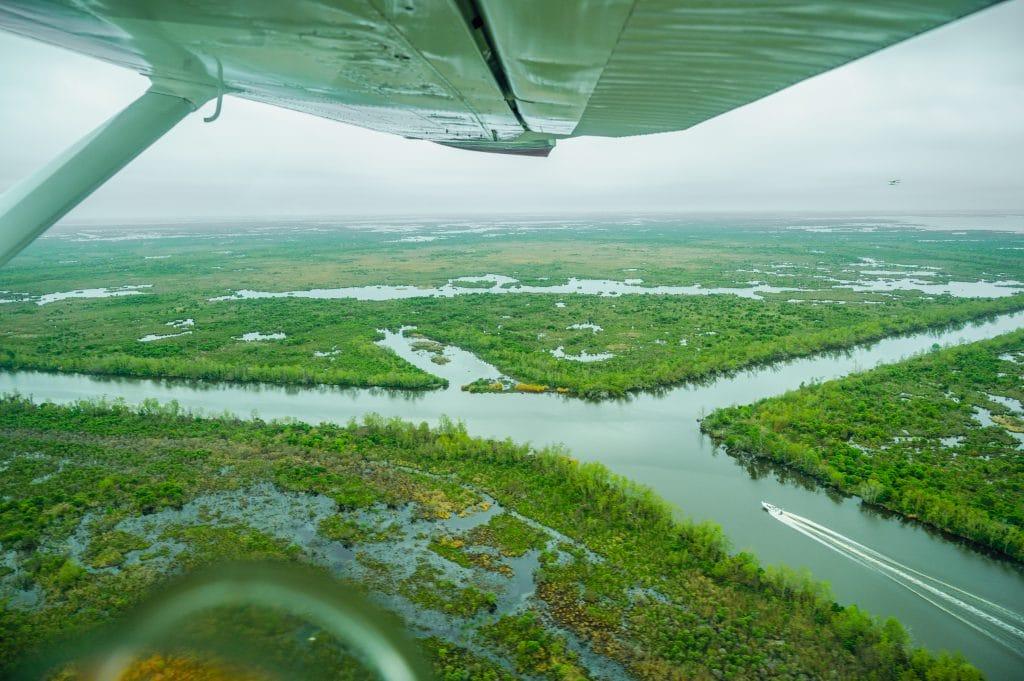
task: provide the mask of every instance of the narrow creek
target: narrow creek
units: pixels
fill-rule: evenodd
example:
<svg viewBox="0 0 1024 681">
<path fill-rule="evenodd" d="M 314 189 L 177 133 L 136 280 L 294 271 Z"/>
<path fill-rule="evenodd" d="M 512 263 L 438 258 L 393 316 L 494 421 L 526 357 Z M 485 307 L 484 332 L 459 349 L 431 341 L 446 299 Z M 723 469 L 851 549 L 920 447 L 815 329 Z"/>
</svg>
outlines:
<svg viewBox="0 0 1024 681">
<path fill-rule="evenodd" d="M 1024 569 L 943 538 L 925 528 L 863 509 L 856 498 L 842 498 L 805 480 L 765 465 L 742 462 L 725 454 L 700 432 L 698 418 L 720 407 L 751 402 L 798 388 L 801 383 L 835 378 L 902 359 L 940 345 L 959 344 L 990 338 L 1024 326 L 1024 311 L 957 328 L 891 338 L 842 353 L 828 353 L 744 371 L 705 383 L 681 386 L 658 395 L 642 394 L 625 401 L 588 402 L 556 395 L 472 394 L 460 391 L 460 386 L 479 377 L 499 377 L 500 372 L 459 348 L 445 348 L 448 364 L 433 363 L 428 352 L 413 350 L 412 339 L 390 331 L 381 343 L 424 370 L 449 379 L 448 390 L 418 393 L 324 387 L 306 388 L 109 378 L 21 371 L 0 373 L 0 392 L 17 392 L 35 399 L 62 402 L 105 396 L 137 403 L 147 398 L 178 401 L 182 406 L 211 413 L 256 414 L 265 419 L 290 417 L 310 422 L 345 422 L 372 412 L 409 420 L 435 422 L 444 414 L 463 420 L 472 434 L 543 445 L 562 443 L 579 459 L 600 461 L 615 472 L 650 486 L 692 519 L 710 519 L 721 524 L 736 550 L 752 550 L 763 562 L 810 568 L 815 577 L 829 582 L 839 602 L 856 603 L 881 616 L 895 616 L 909 628 L 916 641 L 933 649 L 960 650 L 992 679 L 1017 679 L 1024 659 L 884 577 L 791 530 L 761 510 L 762 499 L 829 528 L 921 572 L 1018 611 L 1024 603 Z"/>
</svg>

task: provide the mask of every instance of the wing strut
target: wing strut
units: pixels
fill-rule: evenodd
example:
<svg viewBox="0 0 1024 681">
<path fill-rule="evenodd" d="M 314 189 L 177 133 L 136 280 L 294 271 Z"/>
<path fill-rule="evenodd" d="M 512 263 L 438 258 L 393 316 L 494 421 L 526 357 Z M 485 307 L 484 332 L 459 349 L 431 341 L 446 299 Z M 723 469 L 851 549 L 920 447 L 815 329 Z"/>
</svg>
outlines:
<svg viewBox="0 0 1024 681">
<path fill-rule="evenodd" d="M 5 264 L 47 229 L 184 118 L 210 98 L 205 95 L 189 98 L 158 92 L 151 88 L 147 92 L 44 167 L 6 190 L 0 197 L 0 266 Z"/>
</svg>

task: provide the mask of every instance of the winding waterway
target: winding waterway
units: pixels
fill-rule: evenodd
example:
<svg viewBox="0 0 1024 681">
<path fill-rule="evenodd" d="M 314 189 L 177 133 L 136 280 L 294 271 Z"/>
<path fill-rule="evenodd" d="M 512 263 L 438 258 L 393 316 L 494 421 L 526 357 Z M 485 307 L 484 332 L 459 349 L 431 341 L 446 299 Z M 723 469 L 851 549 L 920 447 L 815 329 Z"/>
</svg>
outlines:
<svg viewBox="0 0 1024 681">
<path fill-rule="evenodd" d="M 747 403 L 797 388 L 801 383 L 833 378 L 899 360 L 933 347 L 981 340 L 1024 327 L 1024 311 L 960 328 L 888 339 L 847 352 L 826 354 L 745 371 L 702 384 L 681 386 L 659 395 L 643 394 L 626 401 L 590 402 L 555 395 L 468 394 L 458 387 L 479 377 L 499 377 L 499 372 L 458 348 L 446 348 L 449 364 L 431 363 L 428 353 L 412 350 L 409 339 L 389 332 L 383 342 L 409 361 L 452 382 L 447 390 L 419 393 L 322 387 L 310 388 L 119 379 L 31 372 L 0 372 L 0 392 L 16 391 L 39 400 L 62 402 L 106 396 L 137 403 L 146 398 L 173 399 L 191 409 L 267 418 L 291 417 L 311 422 L 344 421 L 371 413 L 434 422 L 443 414 L 463 419 L 472 434 L 544 444 L 564 443 L 578 459 L 600 461 L 619 474 L 648 485 L 691 517 L 719 522 L 737 550 L 752 550 L 762 561 L 809 568 L 817 578 L 829 581 L 839 602 L 854 602 L 879 615 L 897 617 L 909 628 L 916 641 L 933 649 L 960 650 L 993 679 L 1018 679 L 1024 658 L 888 578 L 779 523 L 761 510 L 760 500 L 767 500 L 891 558 L 899 564 L 1019 612 L 1024 604 L 1024 569 L 941 537 L 921 527 L 863 509 L 856 498 L 840 498 L 800 479 L 765 466 L 741 462 L 721 452 L 699 429 L 698 418 L 722 406 Z"/>
</svg>

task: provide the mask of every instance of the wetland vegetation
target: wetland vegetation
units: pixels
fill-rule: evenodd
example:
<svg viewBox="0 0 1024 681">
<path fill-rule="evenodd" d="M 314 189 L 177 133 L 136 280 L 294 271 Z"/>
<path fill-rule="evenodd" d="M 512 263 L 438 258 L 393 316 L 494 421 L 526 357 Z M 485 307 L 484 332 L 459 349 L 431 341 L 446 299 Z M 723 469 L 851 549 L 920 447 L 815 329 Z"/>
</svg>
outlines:
<svg viewBox="0 0 1024 681">
<path fill-rule="evenodd" d="M 116 404 L 38 405 L 12 396 L 0 401 L 3 574 L 0 604 L 0 664 L 6 668 L 59 633 L 86 632 L 119 614 L 171 575 L 228 557 L 310 564 L 372 597 L 407 621 L 442 679 L 501 679 L 522 674 L 551 679 L 591 679 L 617 669 L 636 678 L 773 678 L 974 679 L 980 675 L 961 658 L 914 649 L 896 621 L 878 622 L 857 608 L 835 604 L 824 585 L 788 569 L 764 568 L 748 553 L 732 553 L 718 526 L 680 521 L 656 496 L 594 464 L 581 464 L 556 451 L 535 451 L 521 445 L 471 438 L 460 425 L 448 421 L 437 428 L 375 418 L 343 427 L 194 417 L 170 405 L 147 404 L 139 412 Z M 315 656 L 321 677 L 340 678 L 346 655 L 309 642 L 295 654 Z M 298 623 L 262 627 L 268 645 L 292 646 L 317 637 L 295 636 Z"/>
<path fill-rule="evenodd" d="M 898 513 L 1024 561 L 1024 409 L 1024 330 L 986 341 L 936 351 L 914 359 L 817 385 L 809 385 L 779 397 L 714 412 L 703 421 L 702 428 L 731 451 L 766 458 L 795 468 L 831 486 Z"/>
<path fill-rule="evenodd" d="M 229 558 L 305 565 L 368 597 L 406 623 L 442 679 L 753 678 L 975 679 L 980 673 L 959 655 L 922 651 L 895 620 L 877 621 L 804 571 L 762 566 L 750 552 L 733 551 L 718 525 L 690 522 L 648 490 L 562 451 L 474 438 L 447 418 L 437 428 L 374 417 L 345 426 L 198 417 L 152 401 L 136 409 L 106 401 L 58 406 L 8 396 L 0 402 L 0 674 L 60 633 L 84 634 L 119 616 L 173 577 Z M 1024 309 L 1024 255 L 1018 234 L 919 231 L 883 221 L 730 220 L 728 224 L 651 218 L 621 222 L 376 222 L 355 226 L 310 223 L 72 229 L 49 234 L 0 272 L 0 367 L 125 376 L 430 390 L 447 386 L 446 374 L 473 392 L 559 393 L 592 398 L 616 397 L 917 330 Z M 785 464 L 837 489 L 1021 559 L 1024 331 L 997 340 L 948 350 L 757 403 L 715 411 L 701 426 L 734 453 Z M 347 650 L 288 617 L 238 617 L 239 631 L 282 664 L 307 659 L 310 678 L 366 678 Z M 613 445 L 665 475 L 698 470 L 671 460 L 681 439 L 662 436 L 637 447 Z M 451 390 L 459 399 L 534 407 L 552 396 L 491 398 Z M 645 394 L 630 404 L 556 400 L 559 407 L 624 409 L 658 398 Z M 139 672 L 190 663 L 156 656 L 140 662 Z M 396 352 L 395 332 L 421 360 L 416 367 Z M 703 447 L 694 410 L 686 412 L 696 451 Z M 694 496 L 660 488 L 687 510 Z M 209 634 L 217 625 L 203 619 L 193 628 Z"/>
<path fill-rule="evenodd" d="M 428 342 L 457 346 L 479 356 L 518 384 L 590 397 L 607 397 L 689 381 L 748 366 L 852 345 L 890 335 L 1024 308 L 1021 253 L 1014 236 L 982 232 L 968 237 L 895 228 L 866 230 L 855 225 L 826 232 L 793 229 L 792 223 L 757 223 L 736 226 L 651 220 L 630 224 L 495 223 L 489 226 L 385 223 L 367 227 L 222 225 L 219 231 L 189 232 L 183 228 L 76 231 L 41 240 L 0 275 L 0 367 L 132 376 L 416 389 L 441 388 L 445 380 L 410 365 L 376 344 L 384 330 L 415 326 Z M 396 297 L 374 286 L 441 287 L 447 285 L 464 293 L 453 297 Z M 240 290 L 297 291 L 314 296 L 221 300 Z M 576 279 L 589 281 L 583 292 L 543 293 Z M 355 286 L 369 299 L 316 297 Z M 645 295 L 655 287 L 691 287 L 690 294 Z M 447 361 L 440 346 L 433 346 L 436 363 Z M 498 390 L 492 381 L 475 385 L 474 390 Z M 437 237 L 430 241 L 402 241 L 409 235 Z M 632 293 L 611 294 L 625 282 Z M 716 295 L 695 295 L 712 288 Z"/>
</svg>

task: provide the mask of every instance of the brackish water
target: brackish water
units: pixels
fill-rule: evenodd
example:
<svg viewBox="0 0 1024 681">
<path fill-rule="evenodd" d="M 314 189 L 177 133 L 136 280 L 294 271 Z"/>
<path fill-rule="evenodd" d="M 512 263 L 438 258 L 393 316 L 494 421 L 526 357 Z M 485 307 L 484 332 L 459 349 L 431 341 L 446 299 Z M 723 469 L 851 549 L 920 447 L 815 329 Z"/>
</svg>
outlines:
<svg viewBox="0 0 1024 681">
<path fill-rule="evenodd" d="M 751 402 L 797 388 L 803 383 L 834 378 L 902 359 L 940 345 L 963 343 L 986 339 L 1024 326 L 1024 311 L 960 328 L 892 338 L 842 353 L 831 353 L 744 371 L 701 384 L 686 385 L 657 394 L 642 394 L 623 401 L 589 402 L 555 395 L 469 394 L 458 387 L 479 377 L 496 377 L 501 374 L 466 351 L 447 347 L 448 364 L 438 365 L 410 347 L 411 339 L 388 333 L 383 343 L 411 362 L 452 382 L 447 390 L 419 393 L 322 387 L 310 388 L 119 379 L 33 372 L 0 372 L 0 392 L 16 391 L 39 400 L 66 402 L 84 398 L 121 397 L 131 404 L 154 398 L 209 412 L 273 418 L 290 417 L 312 422 L 345 422 L 372 412 L 411 420 L 435 422 L 443 414 L 463 419 L 472 434 L 540 444 L 564 443 L 576 459 L 601 461 L 615 472 L 650 486 L 688 516 L 721 524 L 737 550 L 751 550 L 764 562 L 809 568 L 818 579 L 829 581 L 839 602 L 854 602 L 881 616 L 895 616 L 909 628 L 916 641 L 933 649 L 958 649 L 993 679 L 1018 679 L 1024 658 L 936 607 L 879 572 L 851 560 L 776 521 L 760 509 L 762 499 L 829 528 L 912 569 L 1018 612 L 1024 603 L 1024 569 L 942 537 L 922 527 L 864 509 L 856 498 L 842 498 L 808 481 L 762 464 L 741 462 L 723 453 L 700 432 L 698 419 L 717 408 Z"/>
</svg>

